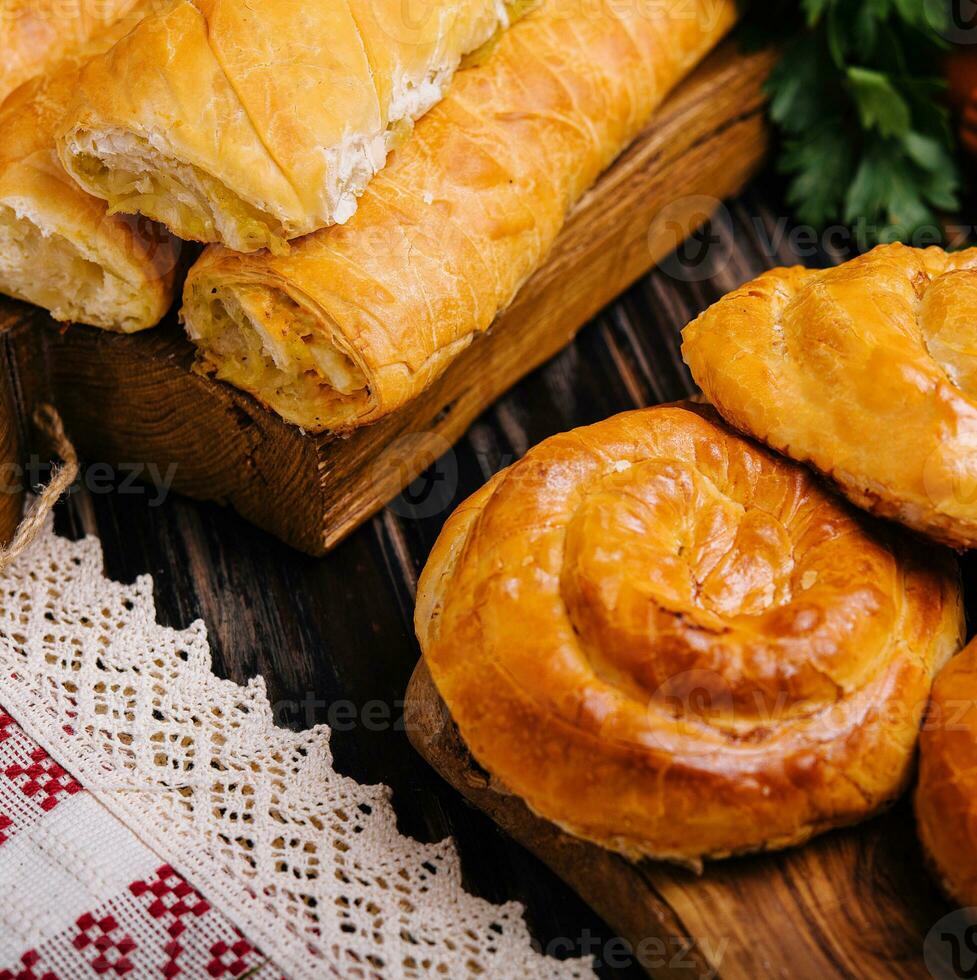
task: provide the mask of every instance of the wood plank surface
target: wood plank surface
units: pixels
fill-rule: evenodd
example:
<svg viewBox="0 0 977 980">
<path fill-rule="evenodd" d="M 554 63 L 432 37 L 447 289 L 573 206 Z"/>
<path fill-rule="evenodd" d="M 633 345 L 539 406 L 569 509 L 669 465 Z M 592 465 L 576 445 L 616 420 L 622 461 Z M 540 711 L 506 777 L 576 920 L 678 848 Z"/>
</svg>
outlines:
<svg viewBox="0 0 977 980">
<path fill-rule="evenodd" d="M 0 336 L 0 547 L 5 547 L 12 539 L 22 516 L 25 493 L 25 476 L 23 467 L 24 447 L 27 441 L 24 434 L 25 420 L 21 421 L 12 372 L 2 370 L 4 364 L 9 362 L 3 349 L 4 340 Z"/>
<path fill-rule="evenodd" d="M 742 55 L 731 41 L 716 52 L 673 94 L 648 128 L 573 211 L 548 260 L 486 335 L 477 339 L 427 392 L 393 415 L 346 438 L 308 435 L 285 423 L 241 392 L 190 372 L 193 350 L 172 318 L 158 329 L 124 337 L 87 328 L 52 329 L 46 317 L 19 304 L 0 302 L 0 326 L 14 374 L 21 418 L 40 400 L 53 402 L 62 414 L 69 434 L 85 457 L 120 464 L 150 460 L 156 473 L 173 473 L 173 488 L 192 497 L 228 504 L 249 520 L 309 554 L 324 554 L 432 464 L 498 396 L 568 343 L 581 325 L 704 222 L 721 198 L 737 192 L 759 167 L 766 153 L 762 85 L 772 61 L 769 51 Z"/>
</svg>

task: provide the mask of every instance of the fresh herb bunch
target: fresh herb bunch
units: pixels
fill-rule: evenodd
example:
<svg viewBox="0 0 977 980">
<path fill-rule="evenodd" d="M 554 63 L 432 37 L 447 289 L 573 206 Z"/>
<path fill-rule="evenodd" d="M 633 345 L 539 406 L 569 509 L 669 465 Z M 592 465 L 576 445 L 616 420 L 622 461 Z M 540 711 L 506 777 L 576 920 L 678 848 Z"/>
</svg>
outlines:
<svg viewBox="0 0 977 980">
<path fill-rule="evenodd" d="M 783 45 L 783 56 L 769 80 L 770 114 L 782 137 L 779 167 L 789 177 L 788 200 L 799 221 L 821 228 L 838 221 L 855 227 L 865 243 L 899 240 L 931 245 L 939 229 L 937 211 L 957 208 L 960 184 L 955 139 L 942 98 L 941 57 L 947 46 L 941 28 L 948 26 L 949 6 L 936 0 L 741 0 L 749 36 L 756 42 L 774 40 Z"/>
</svg>

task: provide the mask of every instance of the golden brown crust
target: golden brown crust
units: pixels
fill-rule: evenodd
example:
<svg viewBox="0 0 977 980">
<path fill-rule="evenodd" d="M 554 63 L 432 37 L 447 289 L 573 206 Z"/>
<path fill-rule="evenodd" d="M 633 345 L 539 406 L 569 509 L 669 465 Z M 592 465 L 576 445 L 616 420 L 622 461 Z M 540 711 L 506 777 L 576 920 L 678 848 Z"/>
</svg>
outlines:
<svg viewBox="0 0 977 980">
<path fill-rule="evenodd" d="M 827 492 L 807 470 L 776 457 L 724 427 L 710 408 L 682 405 L 633 412 L 547 440 L 491 481 L 449 519 L 421 576 L 415 625 L 432 676 L 474 758 L 538 814 L 579 836 L 634 857 L 651 856 L 686 862 L 799 843 L 818 831 L 864 818 L 892 800 L 905 787 L 932 676 L 959 647 L 964 623 L 953 556 L 877 524 Z"/>
<path fill-rule="evenodd" d="M 65 173 L 55 153 L 54 134 L 75 89 L 82 64 L 91 54 L 105 49 L 127 32 L 152 5 L 153 0 L 128 5 L 127 13 L 61 61 L 45 75 L 34 78 L 11 93 L 0 109 L 0 291 L 48 308 L 57 319 L 87 323 L 107 329 L 132 332 L 158 323 L 172 302 L 179 244 L 161 228 L 148 221 L 109 214 L 106 204 L 82 191 Z"/>
<path fill-rule="evenodd" d="M 28 79 L 46 72 L 59 61 L 85 46 L 135 7 L 142 0 L 0 0 L 0 103 L 15 88 Z"/>
<path fill-rule="evenodd" d="M 397 0 L 193 0 L 171 0 L 158 14 L 146 18 L 125 40 L 86 68 L 58 144 L 67 171 L 85 188 L 123 211 L 142 213 L 164 223 L 180 237 L 251 251 L 267 246 L 283 249 L 285 241 L 349 217 L 356 208 L 356 198 L 415 119 L 440 97 L 463 54 L 484 43 L 506 20 L 503 0 L 425 0 L 407 5 Z"/>
<path fill-rule="evenodd" d="M 933 686 L 929 710 L 920 738 L 919 778 L 914 800 L 919 835 L 925 852 L 943 888 L 952 899 L 964 906 L 977 906 L 977 641 L 973 641 L 941 671 Z"/>
<path fill-rule="evenodd" d="M 411 140 L 394 154 L 364 195 L 349 224 L 324 230 L 294 243 L 289 256 L 241 256 L 219 248 L 209 249 L 191 272 L 184 294 L 184 315 L 190 336 L 200 348 L 202 366 L 255 395 L 288 419 L 311 431 L 352 428 L 380 419 L 425 389 L 477 335 L 488 327 L 546 255 L 571 206 L 637 133 L 667 92 L 733 24 L 736 9 L 731 1 L 671 4 L 621 3 L 605 0 L 547 0 L 507 31 L 481 64 L 458 73 L 445 100 L 420 121 Z M 236 369 L 222 342 L 225 329 L 211 307 L 232 304 L 260 289 L 255 333 L 305 335 L 317 344 L 330 344 L 352 361 L 367 383 L 340 399 L 326 382 L 294 398 Z M 297 331 L 287 326 L 288 311 L 298 304 L 308 314 Z M 298 372 L 296 363 L 275 354 L 276 367 Z"/>
<path fill-rule="evenodd" d="M 959 548 L 977 545 L 977 363 L 973 311 L 977 305 L 977 248 L 949 254 L 938 248 L 916 249 L 890 244 L 830 270 L 776 269 L 726 296 L 685 328 L 682 352 L 698 386 L 731 424 L 795 459 L 809 463 L 831 478 L 855 504 Z"/>
</svg>

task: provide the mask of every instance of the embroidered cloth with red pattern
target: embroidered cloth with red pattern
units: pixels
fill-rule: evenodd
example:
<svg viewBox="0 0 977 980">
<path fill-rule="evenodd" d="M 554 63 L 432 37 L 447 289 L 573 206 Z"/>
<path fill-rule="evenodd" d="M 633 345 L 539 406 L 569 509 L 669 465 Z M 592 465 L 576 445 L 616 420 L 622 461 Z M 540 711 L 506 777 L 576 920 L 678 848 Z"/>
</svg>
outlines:
<svg viewBox="0 0 977 980">
<path fill-rule="evenodd" d="M 72 980 L 87 977 L 275 978 L 283 973 L 219 911 L 149 849 L 40 746 L 30 738 L 9 714 L 0 709 L 0 888 L 5 895 L 17 894 L 17 902 L 0 903 L 0 980 Z"/>
</svg>

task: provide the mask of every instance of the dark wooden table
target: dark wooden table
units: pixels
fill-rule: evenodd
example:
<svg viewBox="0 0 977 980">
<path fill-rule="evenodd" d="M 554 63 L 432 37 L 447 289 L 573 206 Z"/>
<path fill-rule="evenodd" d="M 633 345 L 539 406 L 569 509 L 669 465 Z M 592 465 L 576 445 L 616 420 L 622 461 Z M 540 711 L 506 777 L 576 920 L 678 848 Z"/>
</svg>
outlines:
<svg viewBox="0 0 977 980">
<path fill-rule="evenodd" d="M 418 574 L 449 511 L 498 470 L 549 435 L 632 408 L 679 399 L 692 389 L 679 353 L 679 332 L 686 322 L 727 291 L 768 267 L 799 262 L 820 266 L 845 257 L 834 242 L 827 251 L 787 223 L 774 182 L 768 176 L 731 204 L 681 257 L 672 257 L 596 318 L 565 351 L 520 383 L 474 424 L 455 451 L 325 559 L 311 559 L 290 550 L 222 508 L 177 497 L 154 501 L 155 491 L 79 487 L 59 509 L 56 527 L 65 535 L 98 534 L 104 547 L 107 575 L 127 583 L 146 571 L 154 577 L 158 619 L 179 628 L 200 617 L 207 625 L 218 672 L 241 683 L 254 674 L 264 675 L 279 724 L 300 729 L 322 721 L 332 726 L 336 766 L 357 780 L 390 785 L 403 832 L 428 841 L 453 834 L 460 850 L 467 888 L 495 902 L 516 899 L 525 904 L 530 928 L 541 947 L 557 955 L 596 953 L 602 977 L 642 977 L 606 926 L 544 866 L 502 835 L 488 819 L 462 802 L 413 752 L 402 729 L 402 697 L 419 652 L 412 628 L 413 595 Z"/>
</svg>

